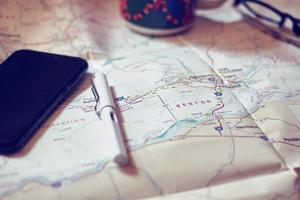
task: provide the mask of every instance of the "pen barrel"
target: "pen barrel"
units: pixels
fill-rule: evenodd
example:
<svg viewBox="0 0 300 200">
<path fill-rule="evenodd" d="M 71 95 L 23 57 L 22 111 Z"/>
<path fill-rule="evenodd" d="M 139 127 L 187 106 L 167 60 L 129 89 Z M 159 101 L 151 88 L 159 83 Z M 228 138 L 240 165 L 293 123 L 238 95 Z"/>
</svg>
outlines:
<svg viewBox="0 0 300 200">
<path fill-rule="evenodd" d="M 126 148 L 124 142 L 123 136 L 120 129 L 120 125 L 119 124 L 114 110 L 110 107 L 107 107 L 103 109 L 102 113 L 103 119 L 101 120 L 105 121 L 107 131 L 111 132 L 112 135 L 111 135 L 113 142 L 115 145 L 116 146 L 111 148 L 116 150 L 115 151 L 113 155 L 113 161 L 120 165 L 126 165 L 128 162 L 128 158 Z"/>
<path fill-rule="evenodd" d="M 122 134 L 120 128 L 120 127 L 117 121 L 113 121 L 115 122 L 112 122 L 116 135 L 116 140 L 118 143 L 119 151 L 114 157 L 114 161 L 120 165 L 126 165 L 128 162 L 128 157 L 125 145 Z"/>
<path fill-rule="evenodd" d="M 115 111 L 115 108 L 111 92 L 105 74 L 99 73 L 97 73 L 95 77 L 92 79 L 94 88 L 96 89 L 99 98 L 98 101 L 98 106 L 97 111 L 101 120 L 105 121 L 106 131 L 111 132 L 112 144 L 115 146 L 111 148 L 116 150 L 113 152 L 113 156 L 114 162 L 115 162 L 120 165 L 124 165 L 128 163 L 128 157 L 126 149 L 123 138 L 117 118 Z"/>
</svg>

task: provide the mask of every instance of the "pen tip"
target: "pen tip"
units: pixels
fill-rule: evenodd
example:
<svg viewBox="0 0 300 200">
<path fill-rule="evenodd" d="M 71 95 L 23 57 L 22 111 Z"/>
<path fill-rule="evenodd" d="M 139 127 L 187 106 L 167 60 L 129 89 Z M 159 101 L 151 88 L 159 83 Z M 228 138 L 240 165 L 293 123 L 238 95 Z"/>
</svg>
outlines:
<svg viewBox="0 0 300 200">
<path fill-rule="evenodd" d="M 128 160 L 127 156 L 125 156 L 121 154 L 119 155 L 118 155 L 115 157 L 114 162 L 121 166 L 123 166 L 127 165 L 129 161 Z"/>
</svg>

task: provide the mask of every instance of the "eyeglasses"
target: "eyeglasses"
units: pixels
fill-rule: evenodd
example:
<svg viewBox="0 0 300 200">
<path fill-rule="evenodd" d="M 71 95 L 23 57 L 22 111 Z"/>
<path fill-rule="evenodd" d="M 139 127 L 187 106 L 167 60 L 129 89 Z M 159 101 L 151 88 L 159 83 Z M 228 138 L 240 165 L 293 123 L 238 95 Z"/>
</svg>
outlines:
<svg viewBox="0 0 300 200">
<path fill-rule="evenodd" d="M 279 28 L 283 28 L 286 23 L 288 19 L 292 22 L 292 30 L 294 34 L 298 37 L 300 37 L 300 19 L 296 18 L 293 16 L 287 13 L 283 12 L 272 6 L 262 1 L 256 0 L 235 0 L 234 5 L 235 6 L 241 5 L 241 4 L 251 12 L 257 18 L 277 24 Z"/>
</svg>

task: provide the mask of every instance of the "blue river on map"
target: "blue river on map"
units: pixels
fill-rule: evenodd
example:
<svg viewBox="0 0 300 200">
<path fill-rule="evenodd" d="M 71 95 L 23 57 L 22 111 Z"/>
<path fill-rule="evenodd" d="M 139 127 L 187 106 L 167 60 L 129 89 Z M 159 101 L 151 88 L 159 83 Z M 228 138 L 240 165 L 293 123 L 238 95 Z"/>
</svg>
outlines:
<svg viewBox="0 0 300 200">
<path fill-rule="evenodd" d="M 189 119 L 185 119 L 187 120 L 182 120 L 177 122 L 171 126 L 165 131 L 163 132 L 158 136 L 154 138 L 149 139 L 147 142 L 134 145 L 131 146 L 131 149 L 138 149 L 143 147 L 147 145 L 153 144 L 165 141 L 172 138 L 178 134 L 179 130 L 185 127 L 190 127 L 199 123 L 199 120 Z"/>
<path fill-rule="evenodd" d="M 164 132 L 160 133 L 157 137 L 154 137 L 146 141 L 133 144 L 129 145 L 131 150 L 135 150 L 141 148 L 145 146 L 162 142 L 169 140 L 175 137 L 183 127 L 192 127 L 201 123 L 213 120 L 215 120 L 216 119 L 212 116 L 210 117 L 206 116 L 202 116 L 202 117 L 196 120 L 197 119 L 187 119 L 181 120 L 176 122 L 168 128 Z M 227 115 L 229 116 L 234 114 L 240 116 L 245 116 L 249 115 L 248 111 L 246 110 L 238 110 L 238 111 L 226 113 L 223 113 L 222 116 L 223 117 Z"/>
</svg>

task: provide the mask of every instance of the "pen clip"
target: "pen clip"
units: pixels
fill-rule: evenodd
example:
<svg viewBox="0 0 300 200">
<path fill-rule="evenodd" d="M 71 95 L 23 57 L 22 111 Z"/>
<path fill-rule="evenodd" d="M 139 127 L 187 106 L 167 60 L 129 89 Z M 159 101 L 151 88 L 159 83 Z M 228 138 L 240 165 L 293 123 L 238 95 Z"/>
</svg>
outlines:
<svg viewBox="0 0 300 200">
<path fill-rule="evenodd" d="M 113 109 L 115 112 L 115 107 L 112 105 L 107 105 L 101 106 L 101 100 L 100 102 L 99 92 L 93 83 L 92 81 L 92 87 L 91 89 L 96 101 L 95 110 L 95 111 L 101 121 L 102 119 L 101 114 L 103 109 L 109 107 Z M 110 116 L 113 121 L 116 121 L 116 119 L 113 112 L 112 114 L 111 112 Z"/>
<path fill-rule="evenodd" d="M 91 89 L 95 98 L 95 99 L 98 104 L 99 98 L 99 96 L 97 91 L 94 86 L 93 84 Z"/>
<path fill-rule="evenodd" d="M 95 108 L 95 110 L 96 114 L 100 117 L 98 118 L 102 118 L 99 116 L 99 111 L 98 107 L 99 109 L 100 100 L 98 92 L 96 88 L 93 83 L 92 81 L 92 88 L 91 89 L 93 94 L 95 98 L 96 103 Z"/>
</svg>

